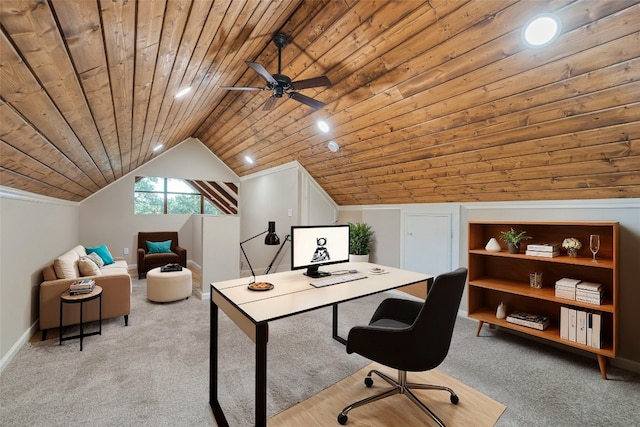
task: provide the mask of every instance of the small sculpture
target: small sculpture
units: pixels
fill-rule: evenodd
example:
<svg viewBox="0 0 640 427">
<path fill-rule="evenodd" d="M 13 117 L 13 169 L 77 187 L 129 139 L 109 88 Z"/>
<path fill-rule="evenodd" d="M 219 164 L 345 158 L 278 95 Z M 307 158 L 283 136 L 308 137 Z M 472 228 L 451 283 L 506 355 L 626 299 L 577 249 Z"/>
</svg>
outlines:
<svg viewBox="0 0 640 427">
<path fill-rule="evenodd" d="M 501 251 L 501 247 L 499 243 L 496 239 L 492 237 L 488 242 L 485 247 L 485 249 L 489 252 L 499 252 Z"/>
<path fill-rule="evenodd" d="M 496 318 L 500 319 L 504 319 L 506 316 L 506 307 L 504 303 L 502 301 L 497 308 L 496 314 Z"/>
</svg>

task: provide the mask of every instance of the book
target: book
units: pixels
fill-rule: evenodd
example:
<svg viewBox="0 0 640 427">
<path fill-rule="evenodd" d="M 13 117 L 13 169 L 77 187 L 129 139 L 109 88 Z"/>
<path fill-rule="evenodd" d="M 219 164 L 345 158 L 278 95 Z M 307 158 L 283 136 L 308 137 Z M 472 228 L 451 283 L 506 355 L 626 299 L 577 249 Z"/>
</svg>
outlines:
<svg viewBox="0 0 640 427">
<path fill-rule="evenodd" d="M 589 312 L 586 313 L 587 321 L 587 325 L 586 344 L 589 346 L 593 346 L 593 313 Z"/>
<path fill-rule="evenodd" d="M 550 252 L 538 251 L 528 249 L 525 251 L 525 255 L 530 256 L 545 257 L 549 258 L 556 257 L 560 255 L 559 251 Z"/>
<path fill-rule="evenodd" d="M 92 279 L 80 279 L 82 280 L 77 280 L 73 282 L 70 286 L 70 288 L 84 288 L 88 287 L 93 286 L 95 285 L 95 281 Z"/>
<path fill-rule="evenodd" d="M 506 320 L 507 322 L 536 329 L 540 330 L 544 330 L 550 325 L 550 321 L 548 317 L 541 315 L 532 314 L 521 312 L 514 312 L 507 316 Z"/>
<path fill-rule="evenodd" d="M 594 292 L 600 292 L 603 288 L 602 284 L 597 283 L 585 282 L 583 281 L 578 284 L 577 284 L 576 288 L 582 290 Z"/>
<path fill-rule="evenodd" d="M 564 288 L 560 288 L 556 287 L 555 290 L 555 295 L 557 298 L 561 298 L 570 300 L 574 300 L 576 299 L 576 295 L 574 290 L 566 289 Z"/>
<path fill-rule="evenodd" d="M 548 252 L 550 253 L 555 252 L 559 252 L 559 245 L 557 244 L 529 244 L 526 249 L 529 250 L 539 252 Z"/>
<path fill-rule="evenodd" d="M 577 279 L 565 278 L 563 278 L 556 281 L 556 286 L 560 286 L 569 287 L 575 288 L 580 282 L 581 284 L 581 280 Z"/>
</svg>

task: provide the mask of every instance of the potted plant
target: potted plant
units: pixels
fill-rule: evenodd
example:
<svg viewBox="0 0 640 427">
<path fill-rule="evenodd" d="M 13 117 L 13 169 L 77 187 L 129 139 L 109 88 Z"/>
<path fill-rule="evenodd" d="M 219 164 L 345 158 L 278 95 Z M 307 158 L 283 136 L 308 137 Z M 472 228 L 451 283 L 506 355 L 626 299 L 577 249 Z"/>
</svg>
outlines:
<svg viewBox="0 0 640 427">
<path fill-rule="evenodd" d="M 511 227 L 509 231 L 502 231 L 500 238 L 503 241 L 507 243 L 509 253 L 515 254 L 519 253 L 520 248 L 519 247 L 521 242 L 525 240 L 531 239 L 531 237 L 525 235 L 527 231 L 518 231 Z"/>
<path fill-rule="evenodd" d="M 373 239 L 374 232 L 371 227 L 371 226 L 365 223 L 354 223 L 348 222 L 349 227 L 350 247 L 349 251 L 350 255 L 350 261 L 355 262 L 369 262 L 369 255 L 371 248 L 371 243 Z"/>
</svg>

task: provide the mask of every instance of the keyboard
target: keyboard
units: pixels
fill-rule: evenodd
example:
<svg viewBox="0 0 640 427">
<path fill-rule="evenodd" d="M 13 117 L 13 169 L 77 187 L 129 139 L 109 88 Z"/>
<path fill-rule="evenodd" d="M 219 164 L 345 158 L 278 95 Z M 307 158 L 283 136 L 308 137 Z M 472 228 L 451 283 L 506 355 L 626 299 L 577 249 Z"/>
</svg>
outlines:
<svg viewBox="0 0 640 427">
<path fill-rule="evenodd" d="M 315 287 L 320 287 L 329 286 L 342 283 L 363 279 L 367 277 L 366 275 L 358 273 L 353 274 L 333 275 L 326 278 L 315 279 L 309 283 Z"/>
</svg>

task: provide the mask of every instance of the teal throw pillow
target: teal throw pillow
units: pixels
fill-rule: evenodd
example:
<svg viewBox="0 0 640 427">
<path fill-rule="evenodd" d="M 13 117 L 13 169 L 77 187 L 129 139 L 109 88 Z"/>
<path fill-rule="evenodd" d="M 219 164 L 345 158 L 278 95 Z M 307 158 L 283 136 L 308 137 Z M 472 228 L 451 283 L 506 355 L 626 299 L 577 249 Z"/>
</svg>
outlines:
<svg viewBox="0 0 640 427">
<path fill-rule="evenodd" d="M 158 242 L 154 242 L 148 241 L 146 242 L 149 254 L 160 253 L 171 253 L 171 246 L 172 240 L 166 240 L 168 241 Z"/>
<path fill-rule="evenodd" d="M 105 244 L 99 246 L 93 247 L 85 247 L 87 254 L 96 253 L 103 261 L 105 265 L 113 264 L 114 260 Z"/>
</svg>

